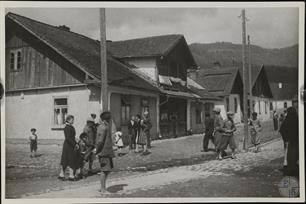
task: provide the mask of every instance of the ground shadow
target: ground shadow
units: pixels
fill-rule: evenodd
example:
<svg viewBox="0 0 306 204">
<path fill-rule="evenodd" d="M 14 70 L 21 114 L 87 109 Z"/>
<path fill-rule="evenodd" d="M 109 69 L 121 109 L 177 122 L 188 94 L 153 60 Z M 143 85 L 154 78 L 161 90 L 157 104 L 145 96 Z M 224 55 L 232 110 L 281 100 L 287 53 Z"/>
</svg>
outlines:
<svg viewBox="0 0 306 204">
<path fill-rule="evenodd" d="M 34 157 L 37 158 L 35 157 L 40 157 L 44 154 L 36 154 Z"/>
<path fill-rule="evenodd" d="M 112 193 L 116 193 L 123 190 L 126 185 L 127 187 L 127 184 L 117 184 L 119 185 L 114 185 L 107 188 L 107 192 L 108 191 Z"/>
</svg>

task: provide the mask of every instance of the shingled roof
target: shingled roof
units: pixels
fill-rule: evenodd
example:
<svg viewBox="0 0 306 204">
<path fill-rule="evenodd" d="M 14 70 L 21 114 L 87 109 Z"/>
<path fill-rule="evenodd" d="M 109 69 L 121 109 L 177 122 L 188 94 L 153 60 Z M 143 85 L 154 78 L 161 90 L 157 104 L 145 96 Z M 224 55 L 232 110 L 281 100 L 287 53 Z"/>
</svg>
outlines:
<svg viewBox="0 0 306 204">
<path fill-rule="evenodd" d="M 61 29 L 59 27 L 50 25 L 25 17 L 12 13 L 8 13 L 6 16 L 7 24 L 12 22 L 20 26 L 27 31 L 61 55 L 77 67 L 89 75 L 98 80 L 100 79 L 100 46 L 99 41 L 94 40 L 79 34 L 69 31 Z M 107 55 L 108 69 L 108 77 L 109 83 L 116 83 L 124 81 L 125 85 L 137 86 L 153 90 L 158 90 L 157 84 L 149 78 L 131 69 L 125 64 L 115 59 L 108 53 Z M 130 82 L 134 80 L 134 83 Z"/>
<path fill-rule="evenodd" d="M 184 38 L 184 36 L 182 35 L 174 34 L 172 35 L 166 35 L 149 37 L 133 39 L 128 40 L 108 42 L 108 48 L 112 55 L 118 58 L 138 57 L 161 56 L 167 55 L 167 54 L 178 42 Z"/>
<path fill-rule="evenodd" d="M 203 69 L 198 71 L 198 74 L 196 82 L 200 84 L 202 86 L 206 88 L 207 88 L 208 92 L 213 93 L 219 96 L 223 96 L 228 95 L 230 94 L 234 84 L 235 80 L 239 73 L 239 69 L 235 67 L 230 67 L 232 68 L 210 69 Z"/>
</svg>

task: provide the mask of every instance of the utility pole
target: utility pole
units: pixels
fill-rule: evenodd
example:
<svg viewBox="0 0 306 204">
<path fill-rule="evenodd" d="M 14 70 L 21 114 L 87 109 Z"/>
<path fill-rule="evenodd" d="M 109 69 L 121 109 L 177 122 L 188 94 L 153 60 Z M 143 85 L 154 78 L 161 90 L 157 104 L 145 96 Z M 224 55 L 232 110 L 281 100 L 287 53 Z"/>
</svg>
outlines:
<svg viewBox="0 0 306 204">
<path fill-rule="evenodd" d="M 247 93 L 248 88 L 247 90 L 248 83 L 247 79 L 248 75 L 246 65 L 245 67 L 246 57 L 245 53 L 246 41 L 246 24 L 245 9 L 243 9 L 241 14 L 242 20 L 242 55 L 243 73 L 243 109 L 244 127 L 244 132 L 243 149 L 245 150 L 247 149 L 248 133 L 248 116 L 247 112 L 248 107 L 247 102 L 248 98 Z"/>
<path fill-rule="evenodd" d="M 252 79 L 251 64 L 251 50 L 250 41 L 250 37 L 248 34 L 248 65 L 249 81 L 249 91 L 250 107 L 250 112 L 251 114 L 254 110 L 253 111 L 252 95 Z"/>
<path fill-rule="evenodd" d="M 108 109 L 108 102 L 107 83 L 107 65 L 106 46 L 106 31 L 105 12 L 105 8 L 100 8 L 100 49 L 101 77 L 101 99 L 100 97 L 101 103 L 101 111 L 107 111 Z"/>
</svg>

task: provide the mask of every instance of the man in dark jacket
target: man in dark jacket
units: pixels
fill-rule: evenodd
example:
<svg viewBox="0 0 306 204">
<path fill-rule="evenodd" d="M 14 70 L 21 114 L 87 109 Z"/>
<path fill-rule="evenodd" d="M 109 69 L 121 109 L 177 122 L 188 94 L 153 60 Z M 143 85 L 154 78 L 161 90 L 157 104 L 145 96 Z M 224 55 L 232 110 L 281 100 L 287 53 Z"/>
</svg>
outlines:
<svg viewBox="0 0 306 204">
<path fill-rule="evenodd" d="M 134 115 L 133 117 L 132 115 L 131 119 L 128 124 L 128 132 L 130 140 L 129 143 L 129 148 L 131 149 L 135 149 L 136 147 L 136 137 L 137 127 L 136 127 L 137 125 L 135 119 Z"/>
<path fill-rule="evenodd" d="M 209 139 L 210 141 L 211 139 L 214 144 L 213 130 L 214 132 L 214 119 L 209 115 L 211 114 L 207 113 L 205 115 L 205 134 L 203 140 L 203 150 L 201 151 L 207 152 L 208 150 Z"/>
<path fill-rule="evenodd" d="M 101 168 L 101 188 L 100 190 L 101 194 L 109 193 L 106 190 L 106 180 L 109 174 L 113 168 L 114 167 L 113 162 L 114 153 L 113 150 L 113 145 L 110 128 L 111 114 L 110 112 L 106 111 L 107 112 L 103 112 L 100 116 L 101 121 L 98 127 L 97 128 L 96 155 L 98 156 Z"/>
<path fill-rule="evenodd" d="M 285 169 L 284 174 L 290 176 L 299 176 L 299 167 L 298 163 L 299 159 L 299 139 L 298 116 L 296 111 L 293 107 L 289 107 L 287 110 L 287 115 L 280 128 L 280 132 L 284 140 L 288 142 L 287 161 L 288 162 L 287 169 Z"/>
</svg>

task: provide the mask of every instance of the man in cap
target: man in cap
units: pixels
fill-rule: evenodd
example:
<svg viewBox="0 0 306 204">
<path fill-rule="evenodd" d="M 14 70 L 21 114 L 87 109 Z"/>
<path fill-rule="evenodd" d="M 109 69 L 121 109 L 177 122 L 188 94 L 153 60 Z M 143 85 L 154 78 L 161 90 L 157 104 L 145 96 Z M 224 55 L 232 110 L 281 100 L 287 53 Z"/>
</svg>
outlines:
<svg viewBox="0 0 306 204">
<path fill-rule="evenodd" d="M 220 114 L 221 110 L 220 108 L 216 107 L 213 110 L 215 116 L 214 121 L 214 136 L 215 146 L 217 154 L 217 158 L 220 154 L 220 150 L 221 151 L 220 147 L 224 131 L 223 125 L 224 127 L 224 122 Z M 225 156 L 226 154 L 224 150 L 221 154 L 221 156 Z"/>
<path fill-rule="evenodd" d="M 87 142 L 86 146 L 88 146 L 88 150 L 85 156 L 85 160 L 88 160 L 89 164 L 89 169 L 88 174 L 90 175 L 93 173 L 92 170 L 93 161 L 95 157 L 92 151 L 95 147 L 96 139 L 96 128 L 94 119 L 92 117 L 88 117 L 90 118 L 87 118 L 85 127 L 84 127 L 83 131 L 86 135 L 87 137 Z"/>
</svg>

